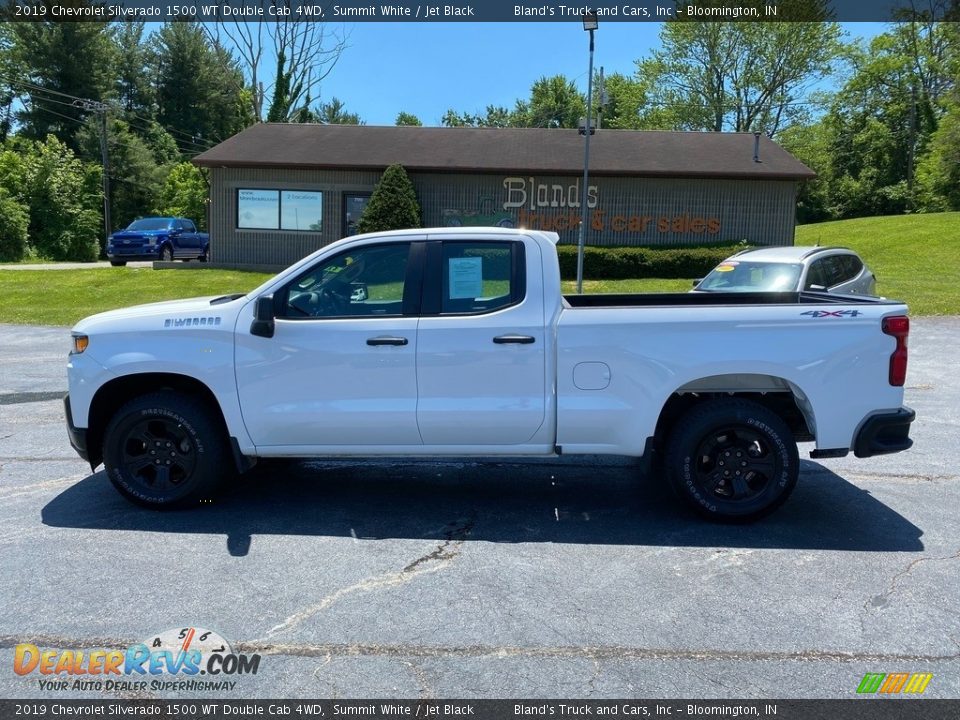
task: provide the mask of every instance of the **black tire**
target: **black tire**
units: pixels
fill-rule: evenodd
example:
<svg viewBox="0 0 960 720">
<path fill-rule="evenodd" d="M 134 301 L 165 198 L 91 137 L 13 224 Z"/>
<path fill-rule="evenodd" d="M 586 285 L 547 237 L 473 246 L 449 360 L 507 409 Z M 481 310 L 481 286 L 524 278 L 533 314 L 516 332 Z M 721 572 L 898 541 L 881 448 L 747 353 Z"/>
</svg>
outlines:
<svg viewBox="0 0 960 720">
<path fill-rule="evenodd" d="M 169 245 L 164 245 L 160 251 L 160 261 L 170 262 L 174 260 L 174 257 L 172 249 Z"/>
<path fill-rule="evenodd" d="M 230 459 L 222 424 L 208 406 L 186 395 L 172 391 L 160 391 L 133 399 L 120 408 L 111 419 L 104 434 L 103 451 L 104 464 L 110 481 L 125 498 L 138 505 L 154 509 L 178 508 L 201 504 L 211 499 L 218 485 L 230 475 L 233 464 Z"/>
<path fill-rule="evenodd" d="M 127 262 L 122 260 L 112 260 L 111 258 L 110 262 L 111 266 L 118 267 L 126 266 Z"/>
<path fill-rule="evenodd" d="M 201 262 L 207 262 L 208 260 L 208 255 L 205 251 L 203 254 L 198 257 L 198 261 Z"/>
<path fill-rule="evenodd" d="M 731 522 L 747 522 L 767 515 L 784 503 L 796 485 L 799 471 L 799 457 L 796 443 L 788 427 L 780 417 L 761 405 L 750 401 L 732 398 L 708 401 L 694 407 L 678 420 L 668 440 L 665 462 L 667 475 L 674 491 L 701 515 L 713 520 Z"/>
</svg>

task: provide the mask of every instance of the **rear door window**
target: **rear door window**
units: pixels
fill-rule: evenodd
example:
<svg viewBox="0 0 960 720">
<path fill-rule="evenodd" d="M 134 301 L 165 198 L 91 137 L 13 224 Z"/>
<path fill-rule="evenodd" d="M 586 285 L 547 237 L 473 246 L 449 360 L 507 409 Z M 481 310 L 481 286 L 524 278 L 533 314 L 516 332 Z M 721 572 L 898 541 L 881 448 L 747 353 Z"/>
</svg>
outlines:
<svg viewBox="0 0 960 720">
<path fill-rule="evenodd" d="M 442 280 L 440 313 L 444 314 L 481 313 L 494 311 L 522 302 L 525 292 L 524 274 L 522 261 L 523 244 L 518 242 L 447 241 L 442 244 Z"/>
<path fill-rule="evenodd" d="M 851 255 L 842 255 L 845 278 L 847 280 L 851 280 L 857 277 L 861 272 L 863 268 L 863 263 L 857 256 Z"/>
</svg>

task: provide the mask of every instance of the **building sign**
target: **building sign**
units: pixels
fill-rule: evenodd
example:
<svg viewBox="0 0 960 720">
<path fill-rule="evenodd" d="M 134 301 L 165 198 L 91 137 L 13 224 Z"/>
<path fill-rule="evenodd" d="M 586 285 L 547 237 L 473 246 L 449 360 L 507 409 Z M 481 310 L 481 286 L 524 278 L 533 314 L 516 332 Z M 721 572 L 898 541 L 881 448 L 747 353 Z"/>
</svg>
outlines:
<svg viewBox="0 0 960 720">
<path fill-rule="evenodd" d="M 501 207 L 506 211 L 515 212 L 517 226 L 531 229 L 562 232 L 578 229 L 582 218 L 581 209 L 582 195 L 580 178 L 568 183 L 539 183 L 535 177 L 507 177 L 503 179 L 504 199 Z M 668 234 L 717 236 L 722 230 L 721 220 L 717 217 L 700 213 L 659 214 L 613 210 L 602 205 L 598 185 L 588 185 L 587 190 L 588 219 L 591 231 L 602 232 L 663 235 Z"/>
</svg>

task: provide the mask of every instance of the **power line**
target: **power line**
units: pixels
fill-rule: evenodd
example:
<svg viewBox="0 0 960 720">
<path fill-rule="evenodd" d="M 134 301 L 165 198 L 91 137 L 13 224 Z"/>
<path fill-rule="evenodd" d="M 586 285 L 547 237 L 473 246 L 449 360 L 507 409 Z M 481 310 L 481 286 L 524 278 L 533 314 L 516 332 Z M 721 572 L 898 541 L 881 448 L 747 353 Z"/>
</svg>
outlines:
<svg viewBox="0 0 960 720">
<path fill-rule="evenodd" d="M 42 98 L 46 101 L 74 107 L 74 102 L 78 101 L 87 103 L 96 101 L 45 88 L 5 74 L 0 73 L 0 77 L 12 85 L 18 86 L 28 91 L 46 93 L 62 97 L 68 98 L 73 102 L 67 102 L 50 97 Z M 172 136 L 179 135 L 185 139 L 179 140 L 174 136 L 175 142 L 188 143 L 207 151 L 215 143 L 204 144 L 196 142 L 196 136 L 175 128 L 163 125 L 154 119 L 146 118 L 130 111 L 121 109 L 121 111 L 148 123 L 153 123 L 165 130 Z"/>
<path fill-rule="evenodd" d="M 77 118 L 66 115 L 55 111 L 51 109 L 38 104 L 37 99 L 31 99 L 31 103 L 36 109 L 82 125 L 86 125 L 86 122 Z M 43 102 L 47 102 L 44 98 L 39 100 Z"/>
</svg>

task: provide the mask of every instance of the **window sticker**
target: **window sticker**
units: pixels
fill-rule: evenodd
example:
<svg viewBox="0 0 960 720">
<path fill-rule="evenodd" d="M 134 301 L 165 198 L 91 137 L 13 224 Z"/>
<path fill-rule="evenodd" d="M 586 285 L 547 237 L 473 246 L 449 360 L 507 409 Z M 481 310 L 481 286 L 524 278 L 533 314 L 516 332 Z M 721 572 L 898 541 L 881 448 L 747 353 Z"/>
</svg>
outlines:
<svg viewBox="0 0 960 720">
<path fill-rule="evenodd" d="M 238 190 L 238 228 L 277 229 L 280 204 L 279 192 L 271 190 L 242 189 Z"/>
<path fill-rule="evenodd" d="M 733 271 L 738 264 L 737 262 L 725 262 L 717 267 L 715 271 L 722 272 L 728 272 Z"/>
<path fill-rule="evenodd" d="M 310 191 L 283 191 L 281 195 L 281 229 L 290 230 L 320 231 L 322 227 L 322 193 Z"/>
<path fill-rule="evenodd" d="M 478 257 L 468 257 L 464 258 L 450 258 L 449 263 L 449 299 L 473 299 L 481 296 L 483 291 L 482 258 Z"/>
</svg>

